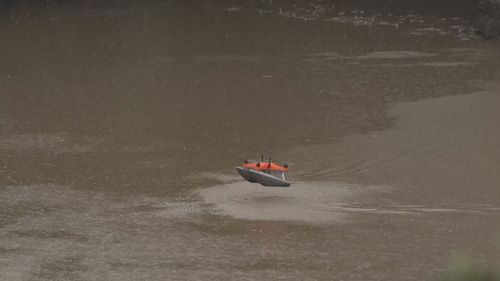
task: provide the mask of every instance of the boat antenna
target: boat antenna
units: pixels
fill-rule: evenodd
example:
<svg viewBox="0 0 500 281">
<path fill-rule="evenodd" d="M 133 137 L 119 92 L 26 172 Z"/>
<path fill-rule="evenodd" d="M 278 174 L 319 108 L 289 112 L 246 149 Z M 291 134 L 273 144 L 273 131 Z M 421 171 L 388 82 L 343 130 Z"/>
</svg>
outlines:
<svg viewBox="0 0 500 281">
<path fill-rule="evenodd" d="M 272 168 L 271 167 L 271 157 L 269 157 L 269 160 L 268 169 Z"/>
<path fill-rule="evenodd" d="M 264 160 L 264 156 L 265 155 L 261 154 L 261 162 L 265 161 Z"/>
</svg>

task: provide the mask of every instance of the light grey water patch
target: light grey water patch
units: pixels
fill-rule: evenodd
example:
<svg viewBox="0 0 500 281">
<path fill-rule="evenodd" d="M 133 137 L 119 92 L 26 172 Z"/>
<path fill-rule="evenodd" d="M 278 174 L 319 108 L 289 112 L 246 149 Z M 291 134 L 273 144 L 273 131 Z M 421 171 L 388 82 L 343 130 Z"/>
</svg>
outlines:
<svg viewBox="0 0 500 281">
<path fill-rule="evenodd" d="M 264 59 L 263 57 L 257 56 L 235 55 L 237 54 L 213 54 L 211 55 L 205 55 L 196 57 L 195 59 L 202 62 L 218 62 L 216 63 L 225 62 L 254 62 L 263 61 Z"/>
<path fill-rule="evenodd" d="M 427 62 L 425 63 L 419 63 L 416 65 L 422 66 L 441 67 L 453 67 L 468 66 L 473 65 L 478 63 L 470 62 Z"/>
<path fill-rule="evenodd" d="M 262 221 L 282 221 L 317 225 L 326 224 L 347 223 L 356 217 L 352 216 L 369 215 L 381 216 L 390 215 L 417 215 L 425 213 L 432 213 L 445 215 L 461 213 L 466 214 L 485 214 L 498 212 L 498 206 L 454 205 L 398 205 L 393 203 L 378 201 L 372 195 L 382 192 L 388 192 L 394 188 L 386 187 L 366 187 L 350 184 L 330 182 L 294 182 L 291 188 L 271 188 L 245 182 L 237 182 L 216 186 L 201 190 L 197 193 L 205 203 L 210 204 L 214 208 L 207 208 L 207 212 L 214 215 L 229 216 L 237 219 Z M 367 201 L 365 197 L 372 197 Z"/>
<path fill-rule="evenodd" d="M 436 54 L 430 53 L 426 53 L 414 51 L 379 51 L 377 52 L 372 52 L 367 54 L 354 57 L 352 58 L 359 59 L 398 59 L 419 58 L 433 57 L 437 55 Z"/>
<path fill-rule="evenodd" d="M 339 205 L 339 206 L 327 208 L 322 208 L 323 211 L 338 212 L 357 214 L 386 214 L 415 215 L 421 213 L 433 213 L 452 214 L 456 213 L 469 214 L 484 214 L 497 213 L 500 211 L 500 207 L 496 206 L 483 206 L 455 205 L 451 205 L 407 206 L 402 205 L 374 206 L 373 207 L 367 206 L 344 205 L 346 206 Z"/>
<path fill-rule="evenodd" d="M 240 12 L 244 11 L 245 8 L 241 6 L 231 6 L 233 7 L 229 7 L 225 9 L 228 12 Z"/>
<path fill-rule="evenodd" d="M 222 183 L 232 183 L 241 181 L 241 177 L 238 175 L 233 175 L 217 173 L 216 173 L 203 172 L 196 175 L 194 175 L 198 178 L 212 180 L 218 181 Z"/>
<path fill-rule="evenodd" d="M 455 54 L 459 54 L 464 55 L 475 57 L 482 57 L 486 55 L 486 52 L 483 50 L 475 48 L 448 48 L 450 49 L 445 49 L 445 51 L 450 52 Z"/>
<path fill-rule="evenodd" d="M 266 187 L 245 182 L 239 182 L 202 189 L 197 192 L 206 203 L 214 205 L 216 213 L 240 219 L 256 220 L 286 221 L 313 224 L 325 224 L 346 222 L 348 218 L 347 213 L 323 211 L 332 207 L 345 205 L 349 198 L 362 191 L 362 187 L 348 184 L 329 182 L 293 182 L 291 188 L 280 188 Z M 378 188 L 372 188 L 383 190 L 383 186 Z"/>
<path fill-rule="evenodd" d="M 438 54 L 431 53 L 427 53 L 415 51 L 407 50 L 401 50 L 399 51 L 383 51 L 371 52 L 366 54 L 355 56 L 346 56 L 336 52 L 325 52 L 312 54 L 305 57 L 306 62 L 308 60 L 314 61 L 319 60 L 325 61 L 330 60 L 399 60 L 416 59 L 434 57 Z M 356 64 L 360 64 L 357 61 Z M 412 65 L 411 63 L 407 65 Z"/>
<path fill-rule="evenodd" d="M 403 63 L 399 64 L 395 63 L 391 63 L 371 64 L 364 64 L 364 66 L 386 67 L 415 67 L 419 66 L 432 67 L 459 67 L 475 65 L 478 63 L 472 62 L 461 62 L 457 61 L 455 62 L 433 62 L 407 63 Z"/>
<path fill-rule="evenodd" d="M 346 56 L 344 56 L 337 52 L 324 52 L 320 53 L 313 54 L 313 56 L 318 57 L 319 57 L 326 60 L 331 59 L 339 59 L 346 58 Z"/>
<path fill-rule="evenodd" d="M 88 152 L 92 150 L 96 143 L 96 141 L 90 138 L 80 138 L 77 142 L 70 139 L 68 134 L 61 132 L 59 133 L 40 133 L 36 134 L 32 133 L 21 134 L 13 133 L 4 135 L 0 137 L 0 149 L 21 151 L 30 150 L 42 150 L 57 154 L 64 153 L 75 153 Z"/>
</svg>

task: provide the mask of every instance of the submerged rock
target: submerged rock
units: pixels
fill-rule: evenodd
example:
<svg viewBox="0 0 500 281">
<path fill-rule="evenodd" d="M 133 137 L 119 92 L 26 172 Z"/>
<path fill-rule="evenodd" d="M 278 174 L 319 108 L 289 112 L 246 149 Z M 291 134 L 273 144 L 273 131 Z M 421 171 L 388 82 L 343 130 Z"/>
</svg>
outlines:
<svg viewBox="0 0 500 281">
<path fill-rule="evenodd" d="M 479 4 L 479 8 L 481 13 L 480 17 L 478 19 L 478 31 L 485 37 L 489 39 L 496 38 L 500 38 L 500 0 L 481 0 Z"/>
</svg>

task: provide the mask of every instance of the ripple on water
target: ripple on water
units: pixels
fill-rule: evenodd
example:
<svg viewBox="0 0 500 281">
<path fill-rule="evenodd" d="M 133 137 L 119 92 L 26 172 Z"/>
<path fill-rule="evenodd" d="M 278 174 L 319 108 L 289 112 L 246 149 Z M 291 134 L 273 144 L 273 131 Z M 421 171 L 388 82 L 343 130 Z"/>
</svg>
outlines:
<svg viewBox="0 0 500 281">
<path fill-rule="evenodd" d="M 227 183 L 195 191 L 200 198 L 211 207 L 201 206 L 208 213 L 232 217 L 237 219 L 254 220 L 284 221 L 311 224 L 326 224 L 345 223 L 353 220 L 354 216 L 407 215 L 416 215 L 426 213 L 447 215 L 459 213 L 466 214 L 489 214 L 498 212 L 498 207 L 491 205 L 480 206 L 463 204 L 439 205 L 404 205 L 384 200 L 377 200 L 377 193 L 392 191 L 395 188 L 380 186 L 365 186 L 335 182 L 308 182 L 302 181 L 294 182 L 290 188 L 272 187 L 266 187 L 242 181 L 238 182 L 231 181 Z M 365 198 L 371 198 L 369 203 Z"/>
</svg>

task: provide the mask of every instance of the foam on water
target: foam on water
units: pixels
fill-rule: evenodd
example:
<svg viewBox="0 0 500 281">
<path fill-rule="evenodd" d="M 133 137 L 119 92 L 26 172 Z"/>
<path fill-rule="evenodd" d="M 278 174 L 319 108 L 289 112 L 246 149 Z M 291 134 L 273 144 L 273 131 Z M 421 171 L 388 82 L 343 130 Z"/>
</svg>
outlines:
<svg viewBox="0 0 500 281">
<path fill-rule="evenodd" d="M 442 213 L 443 215 L 457 213 L 479 213 L 483 214 L 495 212 L 497 207 L 492 205 L 438 205 L 434 204 L 424 205 L 402 205 L 395 202 L 379 199 L 382 192 L 389 192 L 394 188 L 379 186 L 365 186 L 336 182 L 313 182 L 299 181 L 293 182 L 291 188 L 271 187 L 266 187 L 242 181 L 236 182 L 232 179 L 223 184 L 195 191 L 210 207 L 199 205 L 205 212 L 217 215 L 228 216 L 239 219 L 295 222 L 309 224 L 321 224 L 344 223 L 351 221 L 355 215 L 415 215 L 425 213 Z M 219 175 L 219 179 L 225 178 Z"/>
<path fill-rule="evenodd" d="M 341 210 L 335 211 L 335 207 L 344 207 L 349 198 L 360 191 L 361 186 L 331 182 L 294 182 L 290 188 L 265 187 L 247 182 L 235 182 L 216 186 L 201 190 L 197 192 L 205 202 L 213 205 L 220 214 L 240 219 L 302 222 L 315 224 L 344 222 L 349 213 Z"/>
</svg>

